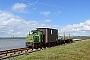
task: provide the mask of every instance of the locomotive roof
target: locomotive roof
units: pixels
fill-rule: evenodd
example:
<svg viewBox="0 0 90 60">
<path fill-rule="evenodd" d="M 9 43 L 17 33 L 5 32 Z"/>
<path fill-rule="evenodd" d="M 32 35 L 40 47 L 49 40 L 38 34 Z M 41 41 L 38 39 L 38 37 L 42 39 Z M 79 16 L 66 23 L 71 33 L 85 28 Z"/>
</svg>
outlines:
<svg viewBox="0 0 90 60">
<path fill-rule="evenodd" d="M 41 31 L 39 30 L 33 30 L 30 32 Z"/>
<path fill-rule="evenodd" d="M 35 28 L 38 29 L 51 29 L 54 30 L 52 28 Z M 56 28 L 55 30 L 57 30 Z"/>
</svg>

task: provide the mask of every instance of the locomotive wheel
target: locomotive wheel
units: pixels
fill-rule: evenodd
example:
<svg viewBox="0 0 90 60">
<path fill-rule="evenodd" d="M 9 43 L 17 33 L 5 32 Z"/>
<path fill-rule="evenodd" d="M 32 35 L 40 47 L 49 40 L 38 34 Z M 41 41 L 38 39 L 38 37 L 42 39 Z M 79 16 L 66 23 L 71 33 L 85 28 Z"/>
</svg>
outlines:
<svg viewBox="0 0 90 60">
<path fill-rule="evenodd" d="M 35 44 L 34 48 L 37 49 L 38 49 L 37 44 Z"/>
<path fill-rule="evenodd" d="M 41 50 L 42 48 L 42 44 L 40 42 L 38 45 Z"/>
</svg>

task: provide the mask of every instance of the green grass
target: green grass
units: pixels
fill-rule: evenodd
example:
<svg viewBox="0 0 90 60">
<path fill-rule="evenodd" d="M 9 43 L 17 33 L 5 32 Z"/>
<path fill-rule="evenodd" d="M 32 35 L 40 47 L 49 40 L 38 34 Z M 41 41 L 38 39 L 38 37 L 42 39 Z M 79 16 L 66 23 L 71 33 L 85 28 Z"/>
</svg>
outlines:
<svg viewBox="0 0 90 60">
<path fill-rule="evenodd" d="M 83 41 L 70 44 L 63 45 L 61 46 L 57 46 L 52 48 L 48 48 L 44 50 L 36 52 L 33 53 L 28 55 L 29 54 L 22 55 L 24 56 L 20 56 L 13 58 L 9 59 L 12 60 L 90 60 L 90 40 L 86 40 L 88 41 Z"/>
</svg>

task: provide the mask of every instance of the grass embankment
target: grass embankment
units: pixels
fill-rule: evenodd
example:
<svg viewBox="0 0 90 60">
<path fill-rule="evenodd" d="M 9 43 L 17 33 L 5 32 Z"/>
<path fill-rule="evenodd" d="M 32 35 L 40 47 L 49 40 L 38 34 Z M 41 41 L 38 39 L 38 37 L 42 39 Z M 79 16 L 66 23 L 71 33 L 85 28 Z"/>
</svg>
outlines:
<svg viewBox="0 0 90 60">
<path fill-rule="evenodd" d="M 88 41 L 83 41 L 70 44 L 63 45 L 61 46 L 57 46 L 52 48 L 48 48 L 44 50 L 33 53 L 28 55 L 29 54 L 22 55 L 24 56 L 20 56 L 13 58 L 9 59 L 12 60 L 90 60 L 90 40 L 86 40 Z"/>
</svg>

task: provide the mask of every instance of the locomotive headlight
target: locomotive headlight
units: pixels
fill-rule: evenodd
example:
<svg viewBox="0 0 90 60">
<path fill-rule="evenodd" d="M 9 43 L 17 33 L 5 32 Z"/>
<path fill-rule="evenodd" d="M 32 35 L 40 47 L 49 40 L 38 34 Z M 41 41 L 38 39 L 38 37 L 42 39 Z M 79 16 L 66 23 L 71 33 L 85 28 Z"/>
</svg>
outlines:
<svg viewBox="0 0 90 60">
<path fill-rule="evenodd" d="M 31 40 L 32 40 L 32 37 L 28 38 Z"/>
</svg>

